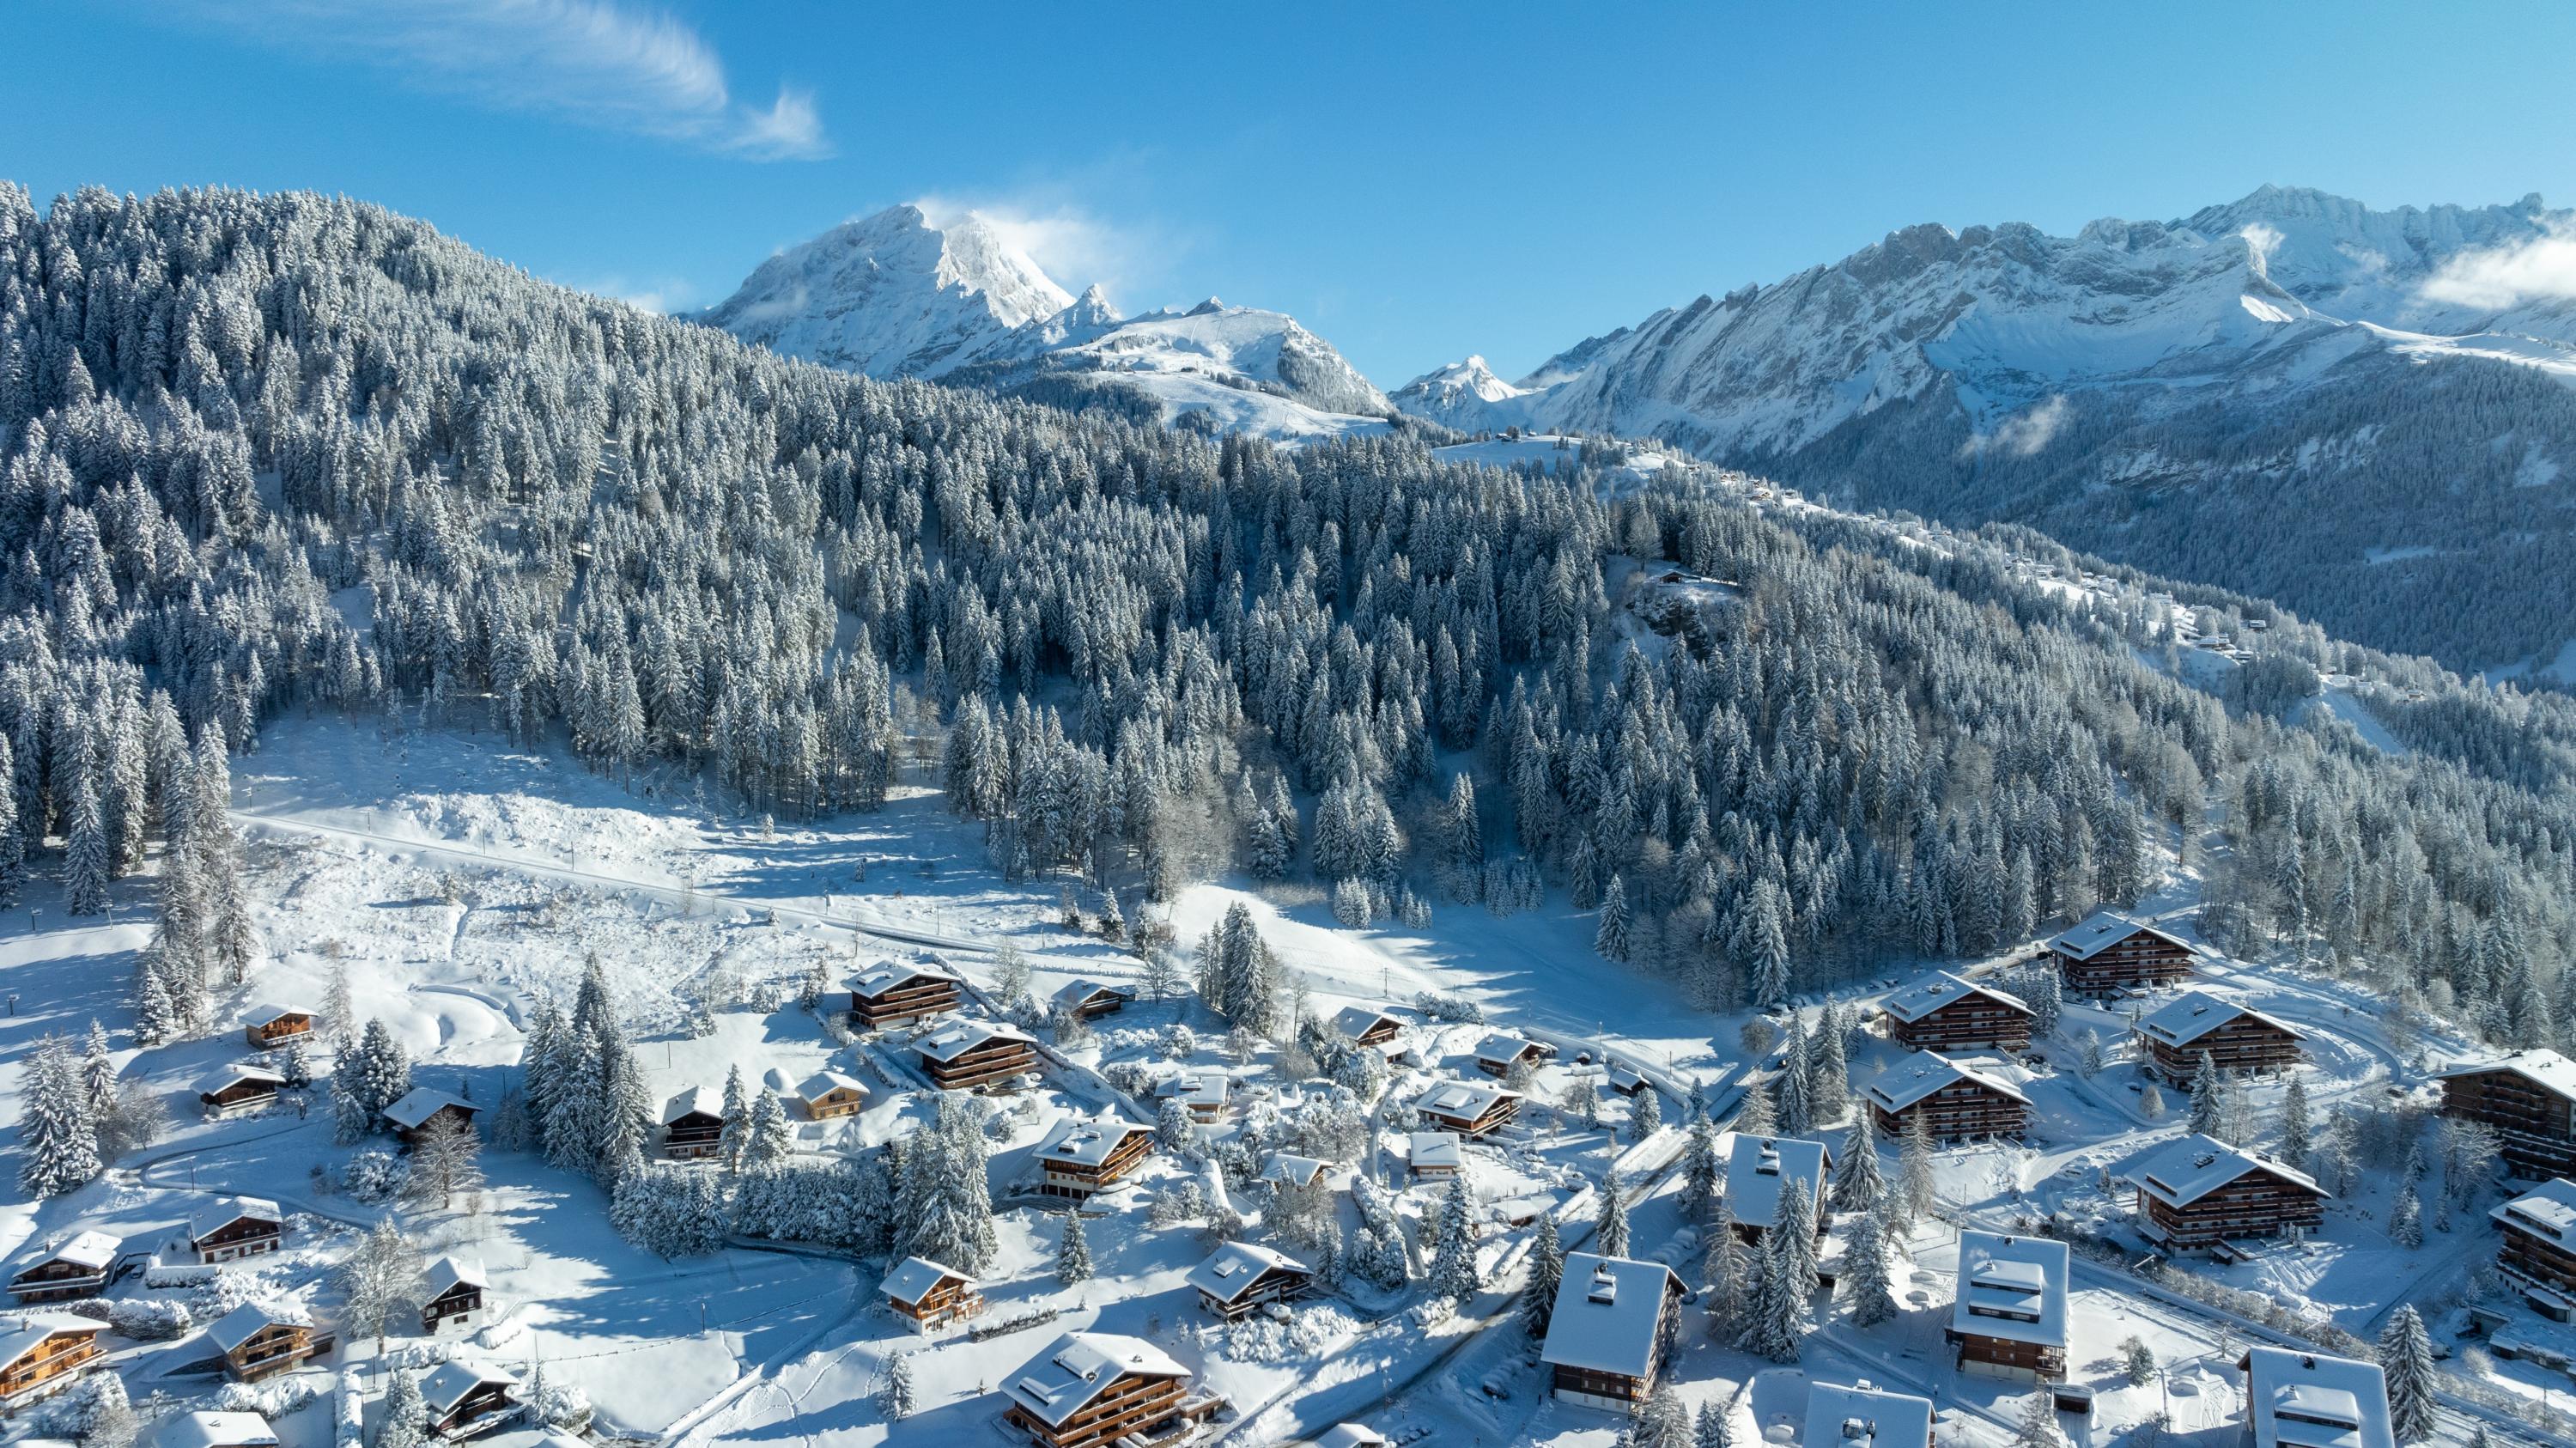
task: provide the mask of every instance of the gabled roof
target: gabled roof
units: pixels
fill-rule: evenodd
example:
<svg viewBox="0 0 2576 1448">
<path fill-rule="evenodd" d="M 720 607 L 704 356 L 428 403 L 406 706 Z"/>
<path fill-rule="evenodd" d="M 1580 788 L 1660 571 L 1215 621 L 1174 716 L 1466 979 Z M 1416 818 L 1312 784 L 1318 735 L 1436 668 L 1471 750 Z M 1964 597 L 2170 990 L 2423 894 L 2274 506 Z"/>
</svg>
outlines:
<svg viewBox="0 0 2576 1448">
<path fill-rule="evenodd" d="M 1335 1426 L 1316 1440 L 1318 1448 L 1379 1448 L 1391 1442 L 1385 1435 L 1362 1424 L 1346 1422 Z"/>
<path fill-rule="evenodd" d="M 2003 1340 L 2064 1348 L 2068 1341 L 2068 1279 L 2071 1255 L 2065 1242 L 1968 1230 L 1960 1233 L 1958 1284 L 1951 1327 L 1957 1332 Z M 2018 1315 L 2008 1317 L 1976 1313 L 1979 1307 Z"/>
<path fill-rule="evenodd" d="M 2016 1084 L 1996 1074 L 1934 1052 L 1917 1052 L 1890 1065 L 1865 1087 L 1868 1098 L 1890 1112 L 1900 1111 L 1955 1083 L 1965 1080 L 2027 1104 L 2029 1098 Z"/>
<path fill-rule="evenodd" d="M 2502 1070 L 2512 1072 L 2570 1101 L 2576 1101 L 2576 1064 L 2556 1051 L 2543 1048 L 2519 1051 L 2498 1059 L 2452 1067 L 2436 1074 L 2436 1079 L 2447 1079 Z"/>
<path fill-rule="evenodd" d="M 1541 1043 L 1507 1033 L 1497 1032 L 1489 1034 L 1479 1041 L 1473 1052 L 1475 1060 L 1506 1066 L 1523 1056 L 1534 1054 L 1543 1058 L 1547 1048 Z"/>
<path fill-rule="evenodd" d="M 1939 971 L 1910 983 L 1885 998 L 1883 1008 L 1898 1020 L 1910 1023 L 1924 1018 L 1945 1007 L 1972 996 L 1997 1002 L 2023 1015 L 2033 1015 L 2031 1007 L 2013 994 L 1968 980 L 1950 972 Z"/>
<path fill-rule="evenodd" d="M 963 1273 L 932 1260 L 916 1256 L 907 1258 L 893 1269 L 881 1283 L 881 1291 L 889 1298 L 908 1306 L 918 1306 L 926 1295 L 945 1280 L 954 1279 L 971 1287 L 974 1281 Z"/>
<path fill-rule="evenodd" d="M 405 1129 L 417 1129 L 440 1111 L 452 1107 L 471 1115 L 481 1110 L 475 1103 L 445 1092 L 426 1087 L 414 1087 L 398 1100 L 384 1108 L 382 1112 L 386 1119 Z"/>
<path fill-rule="evenodd" d="M 507 1372 L 487 1365 L 470 1363 L 462 1359 L 453 1359 L 441 1364 L 421 1380 L 420 1387 L 425 1404 L 435 1413 L 442 1414 L 452 1410 L 479 1387 L 490 1383 L 505 1388 L 516 1387 L 518 1380 Z"/>
<path fill-rule="evenodd" d="M 59 1262 L 95 1270 L 105 1270 L 122 1252 L 122 1239 L 97 1230 L 86 1230 L 57 1246 L 25 1259 L 25 1265 L 16 1270 L 22 1272 L 47 1264 Z"/>
<path fill-rule="evenodd" d="M 724 1108 L 723 1094 L 719 1089 L 697 1084 L 669 1098 L 664 1107 L 660 1119 L 660 1125 L 669 1126 L 691 1115 L 702 1115 L 721 1120 Z"/>
<path fill-rule="evenodd" d="M 257 1413 L 195 1411 L 162 1422 L 152 1439 L 156 1448 L 274 1448 L 279 1440 L 266 1420 Z"/>
<path fill-rule="evenodd" d="M 107 1323 L 66 1312 L 12 1313 L 16 1327 L 0 1335 L 0 1369 L 12 1365 L 56 1335 L 66 1333 L 97 1333 L 106 1330 Z"/>
<path fill-rule="evenodd" d="M 261 1065 L 237 1063 L 220 1068 L 198 1079 L 194 1088 L 202 1095 L 213 1095 L 245 1082 L 263 1082 L 273 1087 L 282 1087 L 285 1083 L 285 1077 L 277 1071 Z"/>
<path fill-rule="evenodd" d="M 1003 1390 L 1028 1413 L 1050 1427 L 1059 1427 L 1122 1377 L 1130 1374 L 1188 1379 L 1186 1368 L 1146 1340 L 1116 1334 L 1075 1332 L 1063 1335 L 1007 1381 Z"/>
<path fill-rule="evenodd" d="M 1728 1202 L 1735 1222 L 1767 1230 L 1776 1221 L 1781 1193 L 1786 1182 L 1794 1178 L 1805 1183 L 1811 1210 L 1820 1210 L 1825 1197 L 1825 1176 L 1833 1158 L 1829 1146 L 1819 1141 L 1786 1137 L 1764 1137 L 1729 1131 L 1720 1139 L 1728 1160 L 1725 1181 Z"/>
<path fill-rule="evenodd" d="M 482 1289 L 489 1285 L 484 1264 L 479 1260 L 462 1259 L 451 1255 L 441 1257 L 431 1264 L 426 1274 L 426 1289 L 430 1298 L 435 1299 L 460 1286 Z"/>
<path fill-rule="evenodd" d="M 293 1315 L 256 1303 L 244 1303 L 211 1323 L 206 1329 L 207 1337 L 223 1352 L 229 1354 L 264 1329 L 274 1325 L 309 1326 L 301 1315 Z"/>
<path fill-rule="evenodd" d="M 1096 1120 L 1068 1119 L 1059 1123 L 1037 1149 L 1039 1160 L 1066 1162 L 1087 1167 L 1100 1167 L 1130 1135 L 1151 1134 L 1151 1128 L 1111 1116 Z"/>
<path fill-rule="evenodd" d="M 1261 1245 L 1239 1241 L 1227 1241 L 1188 1275 L 1188 1285 L 1219 1301 L 1230 1304 L 1264 1274 L 1277 1268 L 1303 1274 L 1310 1269 L 1284 1254 Z"/>
<path fill-rule="evenodd" d="M 1415 1103 L 1418 1110 L 1435 1113 L 1444 1118 L 1472 1121 L 1482 1116 L 1503 1098 L 1518 1099 L 1520 1094 L 1496 1084 L 1482 1084 L 1464 1081 L 1437 1082 L 1419 1096 Z"/>
<path fill-rule="evenodd" d="M 2304 1039 L 2304 1033 L 2277 1018 L 2205 991 L 2197 990 L 2186 992 L 2140 1020 L 2134 1029 L 2149 1038 L 2170 1046 L 2186 1047 L 2239 1018 L 2249 1017 L 2287 1033 L 2294 1039 Z"/>
<path fill-rule="evenodd" d="M 815 1073 L 798 1084 L 796 1091 L 798 1099 L 810 1103 L 838 1090 L 852 1090 L 863 1096 L 868 1094 L 864 1084 L 852 1076 L 834 1070 L 823 1070 Z"/>
<path fill-rule="evenodd" d="M 2565 1243 L 2576 1243 L 2576 1182 L 2557 1177 L 2529 1192 L 2490 1209 L 2490 1217 L 2500 1225 Z"/>
<path fill-rule="evenodd" d="M 1930 1441 L 1935 1408 L 1927 1398 L 1875 1389 L 1865 1383 L 1851 1386 L 1811 1382 L 1801 1448 L 1924 1448 Z"/>
<path fill-rule="evenodd" d="M 2052 951 L 2082 961 L 2141 932 L 2150 933 L 2195 955 L 2207 955 L 2205 949 L 2169 932 L 2116 910 L 2104 909 L 2051 940 L 2049 944 Z"/>
<path fill-rule="evenodd" d="M 310 1017 L 314 1013 L 307 1007 L 281 1004 L 272 1002 L 264 1002 L 247 1007 L 241 1016 L 246 1025 L 265 1027 L 289 1015 Z M 255 1417 L 245 1414 L 236 1416 Z"/>
<path fill-rule="evenodd" d="M 2166 1145 L 2127 1173 L 2146 1193 L 2174 1207 L 2185 1207 L 2252 1171 L 2262 1171 L 2321 1198 L 2328 1195 L 2314 1179 L 2274 1159 L 2228 1145 L 2206 1135 L 2190 1134 Z"/>
<path fill-rule="evenodd" d="M 1359 1005 L 1343 1007 L 1333 1019 L 1333 1027 L 1344 1037 L 1355 1041 L 1382 1022 L 1401 1029 L 1403 1023 L 1387 1012 Z"/>
<path fill-rule="evenodd" d="M 1133 987 L 1111 984 L 1085 978 L 1078 978 L 1068 982 L 1053 993 L 1051 999 L 1056 1003 L 1069 1009 L 1079 1006 L 1104 993 L 1122 1001 L 1134 1000 L 1137 993 Z"/>
<path fill-rule="evenodd" d="M 1009 1024 L 968 1020 L 953 1020 L 914 1043 L 914 1049 L 925 1059 L 943 1064 L 955 1061 L 966 1054 L 995 1040 L 1033 1042 L 1034 1038 Z"/>
<path fill-rule="evenodd" d="M 1192 1106 L 1222 1106 L 1229 1098 L 1232 1080 L 1223 1070 L 1207 1069 L 1182 1072 L 1166 1079 L 1157 1086 L 1155 1094 L 1158 1099 L 1179 1099 Z"/>
<path fill-rule="evenodd" d="M 1545 1364 L 1643 1378 L 1654 1353 L 1666 1292 L 1680 1281 L 1665 1264 L 1578 1252 L 1566 1255 L 1541 1360 Z"/>
<path fill-rule="evenodd" d="M 1614 1059 L 1605 1059 L 1603 1064 L 1605 1081 L 1615 1089 L 1623 1091 L 1633 1091 L 1650 1084 L 1640 1071 Z"/>
<path fill-rule="evenodd" d="M 1417 1171 L 1427 1168 L 1459 1169 L 1463 1164 L 1460 1138 L 1456 1133 L 1445 1131 L 1417 1131 L 1409 1134 L 1407 1160 L 1410 1167 Z"/>
<path fill-rule="evenodd" d="M 1260 1181 L 1281 1182 L 1302 1187 L 1312 1183 L 1331 1169 L 1331 1163 L 1323 1160 L 1284 1152 L 1271 1154 L 1260 1175 Z"/>
<path fill-rule="evenodd" d="M 279 1225 L 283 1224 L 283 1215 L 274 1201 L 248 1196 L 220 1197 L 190 1216 L 188 1228 L 191 1239 L 204 1238 L 239 1220 L 248 1219 Z"/>
<path fill-rule="evenodd" d="M 2251 1347 L 2243 1361 L 2248 1377 L 2248 1410 L 2256 1448 L 2396 1448 L 2384 1372 L 2378 1364 L 2269 1346 Z"/>
<path fill-rule="evenodd" d="M 917 979 L 954 982 L 957 978 L 943 969 L 928 965 L 888 960 L 875 963 L 861 972 L 854 984 L 855 993 L 873 998 Z"/>
</svg>

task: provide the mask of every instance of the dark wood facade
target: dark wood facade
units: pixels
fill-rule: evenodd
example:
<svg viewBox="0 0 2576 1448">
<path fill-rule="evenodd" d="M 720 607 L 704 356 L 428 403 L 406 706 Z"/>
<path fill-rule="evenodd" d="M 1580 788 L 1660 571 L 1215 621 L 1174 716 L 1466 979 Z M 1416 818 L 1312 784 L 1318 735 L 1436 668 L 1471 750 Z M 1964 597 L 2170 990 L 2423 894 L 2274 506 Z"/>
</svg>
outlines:
<svg viewBox="0 0 2576 1448">
<path fill-rule="evenodd" d="M 1199 1291 L 1201 1305 L 1209 1312 L 1227 1321 L 1237 1320 L 1270 1303 L 1288 1300 L 1303 1294 L 1311 1285 L 1313 1274 L 1293 1264 L 1274 1264 L 1267 1266 L 1231 1297 L 1223 1297 L 1202 1287 Z"/>
<path fill-rule="evenodd" d="M 1901 1139 L 1916 1118 L 1921 1118 L 1933 1139 L 1941 1142 L 1994 1139 L 2021 1140 L 2027 1129 L 2030 1111 L 2029 1102 L 1972 1077 L 1963 1076 L 1916 1101 L 1896 1110 L 1874 1099 L 1870 1105 L 1876 1127 L 1883 1136 Z"/>
<path fill-rule="evenodd" d="M 2032 1012 L 1991 994 L 1972 991 L 1911 1021 L 1888 1015 L 1889 1039 L 1915 1049 L 1945 1052 L 1966 1048 L 2020 1051 L 2028 1047 L 2032 1037 Z"/>
<path fill-rule="evenodd" d="M 1948 1328 L 1948 1333 L 1956 1348 L 1958 1365 L 1964 1369 L 1974 1364 L 2018 1374 L 2026 1374 L 2040 1381 L 2053 1381 L 2065 1378 L 2065 1349 L 2060 1345 L 2035 1343 L 2008 1337 L 2001 1337 Z"/>
<path fill-rule="evenodd" d="M 2198 957 L 2187 943 L 2141 924 L 2117 940 L 2082 956 L 2059 947 L 2051 950 L 2068 992 L 2099 997 L 2119 991 L 2146 989 L 2171 984 L 2191 977 Z"/>
<path fill-rule="evenodd" d="M 1013 1035 L 995 1035 L 943 1061 L 924 1051 L 921 1056 L 922 1069 L 939 1088 L 946 1090 L 976 1090 L 1038 1070 L 1038 1059 L 1033 1041 Z"/>
<path fill-rule="evenodd" d="M 898 976 L 872 995 L 863 987 L 853 988 L 851 1013 L 854 1023 L 863 1029 L 874 1030 L 956 1011 L 960 1005 L 958 982 L 942 974 L 913 973 Z"/>
<path fill-rule="evenodd" d="M 335 1336 L 306 1324 L 270 1323 L 224 1353 L 226 1373 L 238 1381 L 255 1382 L 290 1371 L 304 1363 L 328 1355 L 335 1347 Z"/>
<path fill-rule="evenodd" d="M 211 1264 L 274 1252 L 282 1246 L 283 1223 L 248 1215 L 235 1218 L 201 1236 L 192 1237 L 190 1244 L 201 1263 Z"/>
<path fill-rule="evenodd" d="M 720 1115 L 702 1110 L 692 1110 L 678 1115 L 666 1124 L 664 1145 L 667 1156 L 676 1160 L 693 1160 L 711 1158 L 721 1151 L 722 1119 Z"/>
<path fill-rule="evenodd" d="M 2561 1178 L 2491 1210 L 2490 1217 L 2499 1229 L 2498 1269 L 2521 1288 L 2535 1310 L 2561 1323 L 2576 1315 L 2576 1182 Z"/>
<path fill-rule="evenodd" d="M 2175 1086 L 2189 1087 L 2197 1072 L 2204 1051 L 2221 1071 L 2261 1074 L 2291 1069 L 2303 1060 L 2300 1034 L 2251 1012 L 2241 1012 L 2231 1020 L 2182 1045 L 2169 1042 L 2142 1027 L 2132 1030 L 2139 1042 L 2141 1068 Z"/>
<path fill-rule="evenodd" d="M 96 1341 L 106 1324 L 78 1326 L 66 1320 L 20 1348 L 16 1356 L 0 1366 L 0 1404 L 13 1406 L 64 1386 L 104 1353 Z"/>
<path fill-rule="evenodd" d="M 2204 1251 L 2229 1240 L 2260 1240 L 2285 1236 L 2295 1230 L 2313 1230 L 2322 1224 L 2325 1193 L 2257 1167 L 2183 1205 L 2172 1203 L 2141 1184 L 2135 1197 L 2141 1233 L 2174 1253 Z"/>
<path fill-rule="evenodd" d="M 906 1301 L 889 1293 L 888 1302 L 893 1311 L 913 1325 L 917 1331 L 927 1332 L 950 1323 L 970 1319 L 985 1311 L 986 1301 L 970 1280 L 961 1274 L 945 1273 L 915 1301 Z"/>
<path fill-rule="evenodd" d="M 1517 1118 L 1522 1098 L 1516 1093 L 1496 1093 L 1478 1109 L 1472 1106 L 1455 1110 L 1436 1105 L 1428 1098 L 1417 1104 L 1420 1115 L 1440 1129 L 1454 1132 L 1464 1137 L 1479 1137 L 1489 1134 Z"/>
<path fill-rule="evenodd" d="M 104 1262 L 59 1254 L 36 1261 L 13 1275 L 8 1289 L 19 1305 L 32 1305 L 94 1296 L 104 1289 L 115 1269 L 115 1255 L 110 1252 Z"/>
<path fill-rule="evenodd" d="M 1060 1425 L 1050 1425 L 1015 1400 L 1006 1410 L 1005 1419 L 1043 1448 L 1100 1448 L 1132 1438 L 1148 1444 L 1166 1439 L 1214 1413 L 1221 1400 L 1192 1398 L 1187 1378 L 1125 1370 Z"/>
<path fill-rule="evenodd" d="M 284 1011 L 264 1021 L 254 1022 L 245 1026 L 245 1037 L 250 1046 L 263 1050 L 279 1048 L 295 1040 L 309 1039 L 314 1031 L 315 1019 L 310 1013 L 299 1011 Z"/>
<path fill-rule="evenodd" d="M 424 1334 L 433 1335 L 444 1327 L 468 1325 L 473 1315 L 483 1310 L 484 1292 L 481 1284 L 459 1281 L 423 1304 L 421 1314 Z"/>
<path fill-rule="evenodd" d="M 216 1088 L 199 1091 L 200 1105 L 207 1115 L 220 1117 L 259 1109 L 276 1102 L 284 1083 L 269 1076 L 239 1076 Z"/>
<path fill-rule="evenodd" d="M 1153 1137 L 1151 1130 L 1134 1124 L 1114 1124 L 1097 1129 L 1117 1135 L 1101 1152 L 1040 1152 L 1042 1194 L 1082 1198 L 1109 1189 L 1136 1169 L 1151 1152 Z"/>
<path fill-rule="evenodd" d="M 1551 1364 L 1551 1394 L 1593 1407 L 1634 1412 L 1641 1409 L 1652 1393 L 1663 1366 L 1663 1345 L 1678 1339 L 1683 1289 L 1678 1277 L 1667 1277 L 1653 1341 L 1641 1377 L 1560 1363 Z"/>
<path fill-rule="evenodd" d="M 2484 1123 L 2496 1132 L 2503 1158 L 2514 1175 L 2537 1180 L 2576 1175 L 2576 1099 L 2508 1065 L 2452 1073 L 2443 1079 L 2443 1115 Z"/>
<path fill-rule="evenodd" d="M 511 1392 L 512 1383 L 487 1379 L 477 1383 L 452 1405 L 442 1410 L 435 1410 L 431 1425 L 432 1431 L 442 1437 L 453 1438 L 485 1418 L 508 1415 L 520 1406 Z"/>
</svg>

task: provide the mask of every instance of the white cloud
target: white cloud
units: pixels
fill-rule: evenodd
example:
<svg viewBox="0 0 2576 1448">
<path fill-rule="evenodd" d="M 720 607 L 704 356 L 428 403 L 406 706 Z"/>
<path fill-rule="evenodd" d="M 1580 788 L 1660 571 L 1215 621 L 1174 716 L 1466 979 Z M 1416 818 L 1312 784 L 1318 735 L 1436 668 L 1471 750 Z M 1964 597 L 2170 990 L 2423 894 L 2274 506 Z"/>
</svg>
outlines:
<svg viewBox="0 0 2576 1448">
<path fill-rule="evenodd" d="M 2072 406 L 2063 395 L 2051 395 L 2026 411 L 2005 419 L 1992 433 L 1974 433 L 1960 448 L 1960 458 L 1966 459 L 1990 450 L 2015 458 L 2031 456 L 2046 447 L 2071 417 Z"/>
<path fill-rule="evenodd" d="M 2537 237 L 2521 242 L 2468 251 L 2454 256 L 2420 287 L 2424 300 L 2499 310 L 2530 301 L 2576 298 L 2576 230 L 2562 224 Z"/>
<path fill-rule="evenodd" d="M 568 280 L 564 284 L 576 290 L 622 302 L 648 312 L 669 316 L 689 308 L 698 294 L 695 284 L 677 277 L 651 281 L 633 281 L 619 274 L 600 277 Z"/>
<path fill-rule="evenodd" d="M 2255 221 L 2242 228 L 2239 235 L 2248 242 L 2258 258 L 2267 262 L 2285 238 L 2283 233 L 2263 222 Z"/>
<path fill-rule="evenodd" d="M 1038 196 L 934 194 L 912 200 L 933 227 L 946 228 L 971 211 L 993 229 L 1003 241 L 1025 254 L 1062 287 L 1077 293 L 1095 283 L 1114 296 L 1160 280 L 1162 268 L 1178 248 L 1164 238 L 1141 229 L 1106 222 L 1076 204 Z"/>
<path fill-rule="evenodd" d="M 224 30 L 308 56 L 359 59 L 386 66 L 408 82 L 496 108 L 554 114 L 599 128 L 649 136 L 754 159 L 814 159 L 831 153 L 810 93 L 782 86 L 775 103 L 766 108 L 734 99 L 721 59 L 698 32 L 672 15 L 606 0 L 194 0 L 193 13 Z"/>
</svg>

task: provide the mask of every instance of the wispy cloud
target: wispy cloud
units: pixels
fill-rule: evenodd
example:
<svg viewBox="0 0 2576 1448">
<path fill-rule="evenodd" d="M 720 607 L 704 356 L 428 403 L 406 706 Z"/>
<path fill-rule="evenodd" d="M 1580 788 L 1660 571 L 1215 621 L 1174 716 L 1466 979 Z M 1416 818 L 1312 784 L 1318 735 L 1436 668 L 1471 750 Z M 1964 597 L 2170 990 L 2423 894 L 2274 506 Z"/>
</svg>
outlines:
<svg viewBox="0 0 2576 1448">
<path fill-rule="evenodd" d="M 832 153 L 810 93 L 783 85 L 767 107 L 735 98 L 720 56 L 694 28 L 664 12 L 603 0 L 193 0 L 182 11 L 237 35 L 309 56 L 358 59 L 385 66 L 407 82 L 499 109 L 556 115 L 598 128 L 665 139 L 705 150 L 760 160 L 815 159 Z"/>
<path fill-rule="evenodd" d="M 1991 451 L 2015 458 L 2031 456 L 2047 446 L 2072 415 L 2071 405 L 2063 395 L 2051 395 L 2023 412 L 2007 418 L 1990 433 L 1973 433 L 1960 447 L 1959 456 L 1963 460 Z"/>
<path fill-rule="evenodd" d="M 1162 281 L 1171 258 L 1183 248 L 1174 238 L 1145 228 L 1106 221 L 1077 204 L 1039 191 L 925 195 L 912 201 L 935 228 L 950 226 L 970 211 L 990 225 L 1006 243 L 1027 255 L 1058 284 L 1075 293 L 1096 282 L 1115 298 Z"/>
<path fill-rule="evenodd" d="M 2505 308 L 2531 301 L 2576 298 L 2576 228 L 2558 224 L 2544 234 L 2521 242 L 2467 251 L 2454 256 L 2420 286 L 2420 293 L 2426 300 L 2483 308 Z"/>
<path fill-rule="evenodd" d="M 620 275 L 568 279 L 564 284 L 576 290 L 622 302 L 647 312 L 669 315 L 688 309 L 699 294 L 697 287 L 686 279 L 671 277 L 655 281 L 636 281 Z"/>
</svg>

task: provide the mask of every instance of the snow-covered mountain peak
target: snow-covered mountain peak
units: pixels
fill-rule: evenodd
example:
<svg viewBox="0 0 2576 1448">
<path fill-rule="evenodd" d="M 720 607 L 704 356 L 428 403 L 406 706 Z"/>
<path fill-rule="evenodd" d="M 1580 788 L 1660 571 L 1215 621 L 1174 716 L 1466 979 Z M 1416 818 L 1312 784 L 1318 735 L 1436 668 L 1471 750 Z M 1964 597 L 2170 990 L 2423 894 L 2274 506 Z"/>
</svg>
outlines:
<svg viewBox="0 0 2576 1448">
<path fill-rule="evenodd" d="M 1493 372 L 1482 355 L 1470 355 L 1462 360 L 1439 367 L 1413 380 L 1390 396 L 1396 407 L 1410 415 L 1422 417 L 1465 431 L 1496 430 L 1513 422 L 1503 408 L 1530 390 L 1507 382 Z"/>
</svg>

